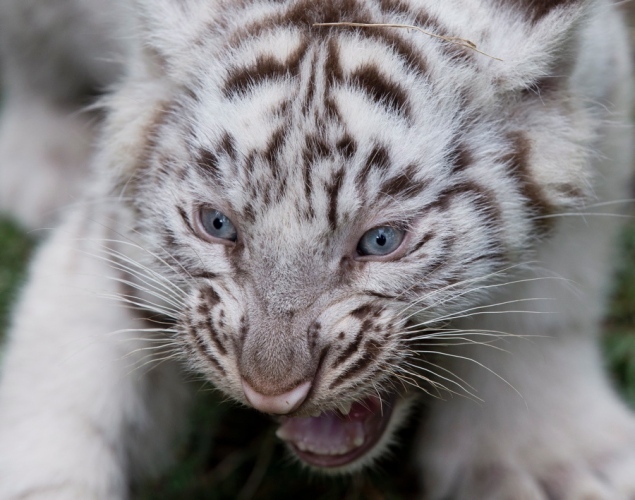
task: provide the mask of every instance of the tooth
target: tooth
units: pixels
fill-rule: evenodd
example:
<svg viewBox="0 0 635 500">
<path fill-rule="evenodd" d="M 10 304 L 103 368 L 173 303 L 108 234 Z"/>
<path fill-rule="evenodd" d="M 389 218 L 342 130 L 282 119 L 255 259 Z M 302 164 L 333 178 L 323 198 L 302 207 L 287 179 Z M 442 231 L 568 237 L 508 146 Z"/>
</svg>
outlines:
<svg viewBox="0 0 635 500">
<path fill-rule="evenodd" d="M 301 451 L 307 451 L 308 449 L 307 445 L 302 441 L 300 441 L 293 444 Z"/>
<path fill-rule="evenodd" d="M 343 415 L 347 415 L 349 414 L 351 410 L 352 404 L 351 402 L 348 402 L 341 405 L 340 406 L 340 410 Z"/>
<path fill-rule="evenodd" d="M 276 430 L 276 436 L 280 439 L 284 441 L 289 441 L 290 437 L 289 433 L 285 429 L 281 427 Z"/>
<path fill-rule="evenodd" d="M 320 410 L 317 410 L 309 415 L 311 415 L 311 417 L 320 417 L 320 416 L 322 412 Z"/>
</svg>

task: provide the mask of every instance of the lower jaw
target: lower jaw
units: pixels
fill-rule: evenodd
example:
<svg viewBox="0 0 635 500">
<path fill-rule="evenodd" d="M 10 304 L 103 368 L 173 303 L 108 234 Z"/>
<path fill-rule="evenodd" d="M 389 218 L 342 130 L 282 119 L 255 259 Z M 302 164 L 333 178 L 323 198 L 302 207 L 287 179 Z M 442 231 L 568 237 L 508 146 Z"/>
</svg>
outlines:
<svg viewBox="0 0 635 500">
<path fill-rule="evenodd" d="M 363 460 L 379 444 L 386 433 L 393 416 L 393 412 L 397 397 L 392 397 L 387 400 L 381 401 L 378 406 L 375 402 L 369 403 L 371 397 L 357 404 L 365 408 L 369 406 L 378 408 L 376 412 L 368 416 L 363 422 L 365 434 L 363 443 L 359 446 L 341 454 L 323 454 L 299 449 L 291 440 L 288 444 L 296 456 L 303 462 L 308 465 L 319 469 L 336 471 L 340 469 L 346 469 Z M 360 418 L 355 416 L 355 407 L 348 416 L 340 416 L 343 423 L 348 419 Z"/>
</svg>

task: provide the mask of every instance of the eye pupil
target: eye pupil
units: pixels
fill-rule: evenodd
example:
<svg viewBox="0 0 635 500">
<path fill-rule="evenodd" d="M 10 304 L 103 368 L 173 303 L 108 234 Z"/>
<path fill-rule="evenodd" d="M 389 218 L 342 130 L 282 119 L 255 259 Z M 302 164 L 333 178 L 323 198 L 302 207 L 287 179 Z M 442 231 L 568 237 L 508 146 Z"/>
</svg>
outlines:
<svg viewBox="0 0 635 500">
<path fill-rule="evenodd" d="M 223 221 L 219 218 L 215 218 L 213 222 L 213 226 L 218 230 L 222 229 L 223 225 Z"/>
<path fill-rule="evenodd" d="M 380 246 L 385 246 L 387 242 L 387 238 L 386 238 L 385 234 L 381 233 L 383 234 L 378 235 L 376 239 L 376 243 Z"/>
</svg>

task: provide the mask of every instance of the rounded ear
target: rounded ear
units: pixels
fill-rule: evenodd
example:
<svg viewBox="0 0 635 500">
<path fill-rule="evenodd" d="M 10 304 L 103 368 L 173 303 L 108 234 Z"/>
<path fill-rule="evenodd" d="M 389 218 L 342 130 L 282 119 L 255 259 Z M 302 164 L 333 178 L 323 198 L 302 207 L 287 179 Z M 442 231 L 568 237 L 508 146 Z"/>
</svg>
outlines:
<svg viewBox="0 0 635 500">
<path fill-rule="evenodd" d="M 162 72 L 177 77 L 182 74 L 181 70 L 187 68 L 194 54 L 198 39 L 206 33 L 212 32 L 218 7 L 221 0 L 133 0 L 132 7 L 137 20 L 139 31 L 140 52 L 147 61 Z"/>
<path fill-rule="evenodd" d="M 597 123 L 588 107 L 572 95 L 571 77 L 578 68 L 585 49 L 583 43 L 590 38 L 584 31 L 592 27 L 593 19 L 602 14 L 596 11 L 598 3 L 594 0 L 498 0 L 491 2 L 495 7 L 489 51 L 503 60 L 487 60 L 488 77 L 494 82 L 496 90 L 514 102 L 514 116 L 509 125 L 512 132 L 511 139 L 518 158 L 522 158 L 523 174 L 534 185 L 540 186 L 541 197 L 545 206 L 554 211 L 580 206 L 593 197 L 589 147 L 595 136 Z"/>
<path fill-rule="evenodd" d="M 598 3 L 594 0 L 497 0 L 491 3 L 496 12 L 491 18 L 499 20 L 490 29 L 491 38 L 487 43 L 492 53 L 503 61 L 487 61 L 489 69 L 503 91 L 511 91 L 530 88 L 554 88 L 571 75 L 580 45 L 580 33 Z"/>
</svg>

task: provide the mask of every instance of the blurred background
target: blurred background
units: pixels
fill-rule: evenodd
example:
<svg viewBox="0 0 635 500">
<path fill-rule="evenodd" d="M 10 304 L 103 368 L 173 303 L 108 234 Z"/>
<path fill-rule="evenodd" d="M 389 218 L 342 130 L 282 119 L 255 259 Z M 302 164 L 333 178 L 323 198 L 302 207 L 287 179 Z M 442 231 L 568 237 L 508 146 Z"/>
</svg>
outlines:
<svg viewBox="0 0 635 500">
<path fill-rule="evenodd" d="M 313 475 L 292 461 L 274 435 L 275 430 L 268 418 L 253 411 L 239 408 L 227 402 L 208 385 L 200 385 L 187 436 L 179 448 L 175 465 L 160 478 L 138 487 L 133 496 L 135 500 L 166 499 L 270 499 L 274 498 L 347 499 L 408 499 L 417 497 L 416 472 L 408 467 L 404 458 L 410 455 L 416 421 L 400 433 L 401 446 L 394 451 L 399 459 L 389 457 L 380 463 L 376 470 L 348 478 L 329 478 Z M 616 385 L 630 404 L 635 408 L 635 199 L 628 211 L 631 215 L 619 242 L 620 251 L 616 266 L 610 304 L 604 324 L 603 348 L 606 354 L 606 361 Z M 5 218 L 0 217 L 0 339 L 6 330 L 10 310 L 25 276 L 28 259 L 38 241 Z M 629 15 L 632 39 L 635 44 L 635 0 L 624 2 L 622 7 Z"/>
</svg>

